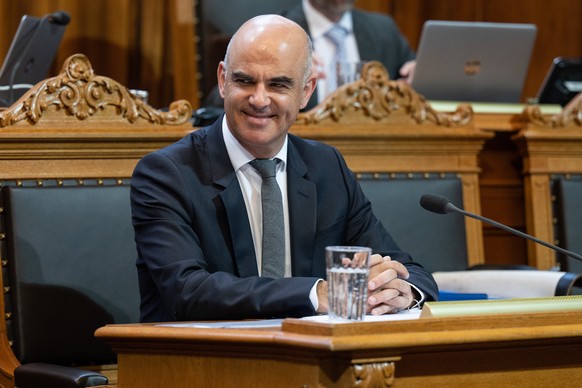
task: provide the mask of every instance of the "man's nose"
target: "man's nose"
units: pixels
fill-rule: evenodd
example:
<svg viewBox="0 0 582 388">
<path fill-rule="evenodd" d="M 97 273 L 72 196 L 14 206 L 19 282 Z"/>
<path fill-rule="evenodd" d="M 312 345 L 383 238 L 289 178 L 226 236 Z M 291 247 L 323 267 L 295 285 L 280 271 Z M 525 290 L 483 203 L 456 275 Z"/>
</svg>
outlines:
<svg viewBox="0 0 582 388">
<path fill-rule="evenodd" d="M 262 108 L 268 106 L 270 103 L 270 99 L 269 94 L 265 86 L 261 83 L 257 83 L 256 87 L 254 88 L 253 92 L 250 97 L 250 103 L 254 106 L 258 108 Z"/>
</svg>

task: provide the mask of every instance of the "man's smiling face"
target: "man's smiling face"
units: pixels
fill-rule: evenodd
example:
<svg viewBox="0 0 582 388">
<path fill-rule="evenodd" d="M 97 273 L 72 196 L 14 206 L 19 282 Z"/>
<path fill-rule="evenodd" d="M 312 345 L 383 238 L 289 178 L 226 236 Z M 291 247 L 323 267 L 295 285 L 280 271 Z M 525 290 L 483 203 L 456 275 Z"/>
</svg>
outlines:
<svg viewBox="0 0 582 388">
<path fill-rule="evenodd" d="M 219 89 L 223 97 L 227 123 L 235 138 L 250 152 L 256 157 L 271 157 L 278 152 L 284 142 L 288 129 L 295 121 L 299 110 L 305 106 L 315 86 L 315 80 L 310 76 L 306 83 L 307 62 L 306 37 L 303 31 L 284 21 L 279 25 L 273 26 L 272 19 L 269 25 L 254 24 L 246 29 L 241 29 L 230 44 L 226 63 L 221 62 L 218 69 Z"/>
</svg>

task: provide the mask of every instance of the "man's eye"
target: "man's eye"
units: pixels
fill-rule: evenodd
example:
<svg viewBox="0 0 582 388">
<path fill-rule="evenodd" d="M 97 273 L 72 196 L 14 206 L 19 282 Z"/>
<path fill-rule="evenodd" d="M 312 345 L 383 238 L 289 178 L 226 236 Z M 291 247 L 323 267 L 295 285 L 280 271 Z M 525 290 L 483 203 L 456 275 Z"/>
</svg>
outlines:
<svg viewBox="0 0 582 388">
<path fill-rule="evenodd" d="M 249 79 L 245 78 L 234 78 L 233 81 L 238 84 L 239 84 L 247 85 L 245 84 L 250 84 L 253 82 Z"/>
</svg>

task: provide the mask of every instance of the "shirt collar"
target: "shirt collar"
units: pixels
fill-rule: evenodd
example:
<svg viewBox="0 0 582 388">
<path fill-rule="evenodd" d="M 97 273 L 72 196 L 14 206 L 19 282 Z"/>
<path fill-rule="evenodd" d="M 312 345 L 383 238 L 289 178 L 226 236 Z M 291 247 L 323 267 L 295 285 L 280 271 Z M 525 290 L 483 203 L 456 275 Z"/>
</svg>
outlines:
<svg viewBox="0 0 582 388">
<path fill-rule="evenodd" d="M 309 0 L 303 0 L 302 5 L 311 36 L 313 40 L 317 39 L 321 37 L 336 24 L 332 22 L 309 3 Z M 341 25 L 343 27 L 351 34 L 353 30 L 352 12 L 348 10 L 342 17 L 337 24 Z"/>
<path fill-rule="evenodd" d="M 256 158 L 244 148 L 233 135 L 227 124 L 226 117 L 224 115 L 222 123 L 222 134 L 229 157 L 235 171 L 235 172 L 245 165 Z M 274 157 L 279 159 L 283 162 L 278 164 L 278 171 L 285 171 L 286 166 L 288 138 L 286 135 L 285 141 L 282 147 Z"/>
</svg>

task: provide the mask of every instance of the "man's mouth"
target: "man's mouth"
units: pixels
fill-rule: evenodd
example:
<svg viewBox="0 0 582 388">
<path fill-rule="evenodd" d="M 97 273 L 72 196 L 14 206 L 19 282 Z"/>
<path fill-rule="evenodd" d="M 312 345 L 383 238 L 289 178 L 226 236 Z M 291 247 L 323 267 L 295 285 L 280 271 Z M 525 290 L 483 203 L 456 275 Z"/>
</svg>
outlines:
<svg viewBox="0 0 582 388">
<path fill-rule="evenodd" d="M 255 121 L 260 121 L 258 122 L 270 120 L 276 116 L 273 114 L 266 114 L 262 113 L 260 114 L 249 112 L 243 112 L 250 120 Z"/>
</svg>

